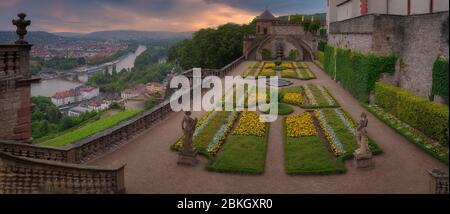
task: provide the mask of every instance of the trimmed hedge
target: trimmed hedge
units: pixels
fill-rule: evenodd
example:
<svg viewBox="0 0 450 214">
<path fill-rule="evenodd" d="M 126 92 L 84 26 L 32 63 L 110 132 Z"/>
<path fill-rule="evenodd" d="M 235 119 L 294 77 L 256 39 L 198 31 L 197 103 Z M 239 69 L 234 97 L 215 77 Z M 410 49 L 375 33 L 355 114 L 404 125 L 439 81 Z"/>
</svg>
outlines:
<svg viewBox="0 0 450 214">
<path fill-rule="evenodd" d="M 323 52 L 325 49 L 326 44 L 327 46 L 327 42 L 318 42 L 318 49 L 317 47 L 318 51 Z"/>
<path fill-rule="evenodd" d="M 436 140 L 444 145 L 448 145 L 449 139 L 449 110 L 448 106 L 429 101 L 408 91 L 408 90 L 396 87 L 386 83 L 377 82 L 375 85 L 376 104 L 390 113 L 394 115 L 404 122 L 419 130 L 429 137 Z"/>
<path fill-rule="evenodd" d="M 397 60 L 397 56 L 379 56 L 369 53 L 370 54 L 365 54 L 357 52 L 353 52 L 347 49 L 337 49 L 337 50 L 330 46 L 325 46 L 325 52 L 324 67 L 328 74 L 332 76 L 336 76 L 336 80 L 341 82 L 344 88 L 348 90 L 355 98 L 364 103 L 368 103 L 370 93 L 374 88 L 374 84 L 379 78 L 381 73 L 393 73 L 395 70 L 395 64 Z M 336 62 L 336 72 L 334 68 L 334 62 Z M 334 57 L 334 51 L 336 51 L 336 60 Z"/>
<path fill-rule="evenodd" d="M 324 52 L 320 51 L 318 51 L 317 54 L 317 59 L 323 66 L 325 58 Z"/>
<path fill-rule="evenodd" d="M 439 56 L 436 60 L 433 67 L 433 72 L 432 77 L 433 75 L 432 90 L 432 95 L 438 95 L 442 97 L 445 101 L 447 104 L 449 100 L 449 63 L 448 59 Z"/>
<path fill-rule="evenodd" d="M 324 60 L 323 65 L 326 73 L 327 73 L 332 77 L 334 78 L 335 73 L 335 69 L 334 50 L 335 52 L 334 47 L 333 47 L 329 45 L 325 45 L 324 52 Z"/>
</svg>

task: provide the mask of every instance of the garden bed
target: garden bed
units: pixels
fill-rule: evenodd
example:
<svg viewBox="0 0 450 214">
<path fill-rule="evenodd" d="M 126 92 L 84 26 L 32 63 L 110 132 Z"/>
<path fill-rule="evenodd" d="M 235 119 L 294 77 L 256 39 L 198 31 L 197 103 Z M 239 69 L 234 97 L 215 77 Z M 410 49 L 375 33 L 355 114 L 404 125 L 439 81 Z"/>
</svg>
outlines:
<svg viewBox="0 0 450 214">
<path fill-rule="evenodd" d="M 311 115 L 308 111 L 301 114 L 288 117 L 283 120 L 283 133 L 285 164 L 285 169 L 287 174 L 292 175 L 317 174 L 328 174 L 345 173 L 345 168 L 342 159 L 334 160 L 330 153 L 325 140 L 319 137 L 318 130 L 314 123 Z"/>
<path fill-rule="evenodd" d="M 316 78 L 315 74 L 311 71 L 307 65 L 303 63 L 296 63 L 296 67 L 295 69 L 298 75 L 298 79 L 303 80 L 307 80 L 316 79 Z"/>
<path fill-rule="evenodd" d="M 440 143 L 431 139 L 421 132 L 407 124 L 391 114 L 387 113 L 383 109 L 376 105 L 370 105 L 364 104 L 363 106 L 370 112 L 375 116 L 397 132 L 403 136 L 409 141 L 417 146 L 435 158 L 448 165 L 449 161 L 449 148 L 440 144 Z"/>
<path fill-rule="evenodd" d="M 264 172 L 267 147 L 269 124 L 260 122 L 258 114 L 245 111 L 242 115 L 235 130 L 229 137 L 220 152 L 215 159 L 211 157 L 206 169 L 212 171 L 233 173 L 254 174 L 263 174 Z"/>
<path fill-rule="evenodd" d="M 301 107 L 306 108 L 316 108 L 314 109 L 321 108 L 335 108 L 340 106 L 338 103 L 325 87 L 320 85 L 302 85 L 302 91 L 303 91 L 308 102 L 308 104 Z"/>
</svg>

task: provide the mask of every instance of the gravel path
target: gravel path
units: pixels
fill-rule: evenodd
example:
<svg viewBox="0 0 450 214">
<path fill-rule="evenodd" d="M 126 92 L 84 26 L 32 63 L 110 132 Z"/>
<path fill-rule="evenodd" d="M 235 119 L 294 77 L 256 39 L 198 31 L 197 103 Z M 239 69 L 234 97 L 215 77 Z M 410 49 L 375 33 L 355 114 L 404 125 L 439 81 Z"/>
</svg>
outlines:
<svg viewBox="0 0 450 214">
<path fill-rule="evenodd" d="M 376 168 L 367 171 L 354 169 L 350 160 L 346 162 L 348 173 L 341 175 L 317 176 L 289 176 L 284 173 L 283 162 L 284 162 L 282 142 L 281 118 L 271 126 L 266 163 L 266 171 L 264 175 L 255 176 L 217 173 L 209 172 L 204 169 L 207 162 L 206 158 L 199 157 L 200 161 L 199 165 L 192 168 L 177 166 L 177 154 L 168 148 L 181 136 L 180 123 L 183 117 L 183 113 L 173 113 L 164 120 L 119 149 L 91 162 L 90 164 L 99 165 L 108 165 L 115 161 L 127 163 L 125 170 L 125 178 L 127 193 L 271 193 L 429 193 L 429 177 L 426 170 L 435 167 L 445 169 L 448 173 L 448 167 L 430 156 L 406 140 L 372 115 L 368 114 L 369 123 L 368 133 L 385 152 L 374 158 Z M 332 80 L 322 71 L 312 63 L 307 63 L 319 79 L 306 82 L 326 86 L 343 108 L 354 118 L 358 118 L 361 112 L 365 110 L 350 94 Z M 244 62 L 231 73 L 237 75 L 242 73 L 252 62 Z M 305 83 L 305 81 L 295 81 L 295 84 Z M 200 117 L 201 113 L 195 113 L 194 116 Z"/>
</svg>

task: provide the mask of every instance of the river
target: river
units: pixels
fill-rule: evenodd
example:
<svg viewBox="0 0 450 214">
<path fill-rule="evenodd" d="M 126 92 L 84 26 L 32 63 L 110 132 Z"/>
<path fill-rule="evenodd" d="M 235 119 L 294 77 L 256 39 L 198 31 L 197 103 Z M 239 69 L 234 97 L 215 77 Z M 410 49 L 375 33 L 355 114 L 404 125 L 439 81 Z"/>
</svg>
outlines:
<svg viewBox="0 0 450 214">
<path fill-rule="evenodd" d="M 44 96 L 49 97 L 53 96 L 56 92 L 68 90 L 75 88 L 84 84 L 89 78 L 87 74 L 83 74 L 78 76 L 77 78 L 69 77 L 62 77 L 51 79 L 46 80 L 42 80 L 38 83 L 32 84 L 31 89 L 31 96 Z M 147 50 L 147 46 L 140 45 L 135 52 L 136 53 L 131 53 L 125 57 L 124 57 L 117 62 L 116 67 L 117 71 L 121 71 L 123 69 L 129 69 L 133 68 L 136 58 L 146 50 Z"/>
</svg>

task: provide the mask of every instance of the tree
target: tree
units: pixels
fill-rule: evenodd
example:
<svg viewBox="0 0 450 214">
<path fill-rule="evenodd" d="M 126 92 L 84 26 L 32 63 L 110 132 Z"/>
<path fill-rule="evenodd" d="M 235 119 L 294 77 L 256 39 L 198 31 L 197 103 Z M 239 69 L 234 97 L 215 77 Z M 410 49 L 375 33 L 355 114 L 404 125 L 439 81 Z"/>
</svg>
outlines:
<svg viewBox="0 0 450 214">
<path fill-rule="evenodd" d="M 145 103 L 145 109 L 151 109 L 159 104 L 159 103 L 154 97 L 150 97 Z"/>
</svg>

